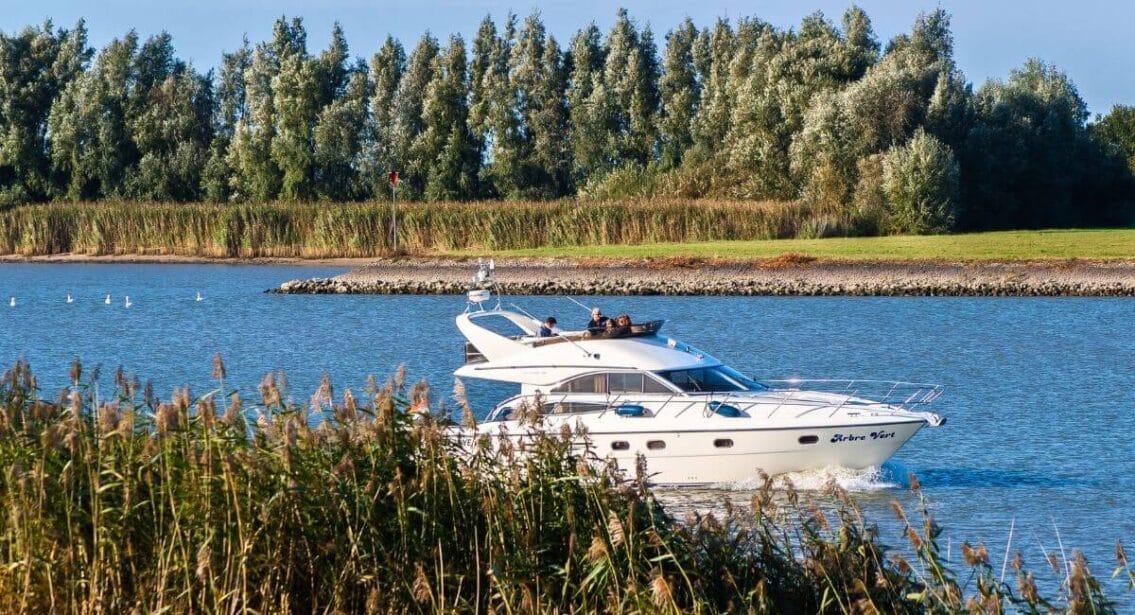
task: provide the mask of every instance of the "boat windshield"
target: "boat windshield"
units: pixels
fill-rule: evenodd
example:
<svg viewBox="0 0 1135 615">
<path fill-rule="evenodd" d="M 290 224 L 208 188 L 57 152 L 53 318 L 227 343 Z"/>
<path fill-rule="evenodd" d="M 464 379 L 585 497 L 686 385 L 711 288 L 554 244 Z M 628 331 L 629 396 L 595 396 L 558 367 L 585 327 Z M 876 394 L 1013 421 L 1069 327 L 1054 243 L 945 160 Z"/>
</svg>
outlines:
<svg viewBox="0 0 1135 615">
<path fill-rule="evenodd" d="M 757 391 L 766 390 L 767 387 L 749 378 L 729 367 L 723 365 L 718 367 L 656 372 L 659 376 L 672 383 L 682 390 L 688 392 L 726 392 Z"/>
</svg>

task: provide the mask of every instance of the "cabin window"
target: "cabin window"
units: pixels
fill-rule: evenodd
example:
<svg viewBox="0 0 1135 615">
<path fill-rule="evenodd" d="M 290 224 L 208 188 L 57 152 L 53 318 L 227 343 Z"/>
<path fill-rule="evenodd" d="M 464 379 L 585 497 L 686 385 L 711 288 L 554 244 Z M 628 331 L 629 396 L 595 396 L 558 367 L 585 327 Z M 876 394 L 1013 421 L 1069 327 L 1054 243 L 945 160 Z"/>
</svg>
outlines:
<svg viewBox="0 0 1135 615">
<path fill-rule="evenodd" d="M 666 385 L 652 377 L 644 375 L 642 391 L 644 393 L 673 393 Z"/>
<path fill-rule="evenodd" d="M 572 379 L 552 389 L 553 393 L 607 393 L 607 374 L 590 374 Z"/>
<path fill-rule="evenodd" d="M 764 390 L 768 388 L 725 366 L 711 368 L 703 368 L 657 372 L 659 376 L 671 382 L 685 392 L 731 392 Z"/>
<path fill-rule="evenodd" d="M 729 448 L 733 447 L 733 440 L 729 439 L 714 439 L 714 448 Z"/>
<path fill-rule="evenodd" d="M 606 404 L 573 402 L 552 402 L 544 404 L 544 414 L 575 414 L 601 412 L 607 408 Z"/>
<path fill-rule="evenodd" d="M 590 374 L 571 379 L 552 389 L 552 393 L 595 393 L 602 394 L 611 393 L 615 394 L 638 393 L 668 393 L 672 392 L 662 383 L 641 373 L 629 373 L 615 372 L 607 373 Z"/>
<path fill-rule="evenodd" d="M 490 422 L 501 421 L 505 421 L 509 420 L 513 412 L 513 407 L 506 406 L 498 409 L 491 414 L 489 420 Z"/>
<path fill-rule="evenodd" d="M 661 440 L 650 440 L 646 443 L 648 450 L 661 450 L 666 448 L 666 443 Z"/>
<path fill-rule="evenodd" d="M 642 391 L 643 383 L 643 376 L 639 373 L 611 373 L 607 375 L 608 381 L 608 391 L 612 393 L 638 393 Z"/>
<path fill-rule="evenodd" d="M 806 435 L 798 437 L 798 442 L 803 445 L 816 444 L 819 440 L 818 436 L 814 435 Z"/>
<path fill-rule="evenodd" d="M 620 451 L 629 450 L 630 447 L 628 441 L 613 441 L 611 444 L 611 449 Z"/>
</svg>

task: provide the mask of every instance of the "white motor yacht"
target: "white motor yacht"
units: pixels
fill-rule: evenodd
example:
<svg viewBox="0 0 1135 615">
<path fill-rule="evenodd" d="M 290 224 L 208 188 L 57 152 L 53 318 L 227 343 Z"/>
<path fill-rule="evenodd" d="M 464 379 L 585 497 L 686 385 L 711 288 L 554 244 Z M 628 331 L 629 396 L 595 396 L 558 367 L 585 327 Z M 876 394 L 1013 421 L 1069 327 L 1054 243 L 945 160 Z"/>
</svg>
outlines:
<svg viewBox="0 0 1135 615">
<path fill-rule="evenodd" d="M 881 465 L 924 426 L 940 426 L 946 421 L 936 414 L 916 410 L 936 400 L 943 390 L 939 385 L 874 381 L 756 381 L 705 352 L 660 333 L 664 321 L 657 320 L 618 327 L 564 331 L 550 337 L 539 337 L 541 322 L 519 309 L 503 309 L 491 264 L 482 263 L 472 281 L 466 311 L 457 317 L 457 326 L 466 339 L 466 363 L 455 372 L 455 376 L 519 384 L 521 393 L 498 404 L 476 430 L 493 438 L 525 438 L 537 430 L 558 435 L 566 425 L 586 439 L 597 456 L 613 458 L 623 470 L 635 468 L 637 455 L 644 456 L 651 481 L 657 484 L 709 484 L 747 481 L 759 476 L 835 466 L 858 469 Z M 525 420 L 535 408 L 541 420 Z"/>
</svg>

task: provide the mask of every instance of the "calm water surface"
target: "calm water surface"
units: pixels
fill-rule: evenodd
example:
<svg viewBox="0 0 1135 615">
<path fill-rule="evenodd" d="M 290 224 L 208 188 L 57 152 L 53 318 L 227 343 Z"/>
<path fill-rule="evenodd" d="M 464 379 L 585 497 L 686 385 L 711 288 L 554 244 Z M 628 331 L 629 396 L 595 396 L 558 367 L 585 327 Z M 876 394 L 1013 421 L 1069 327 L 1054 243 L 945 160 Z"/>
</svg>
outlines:
<svg viewBox="0 0 1135 615">
<path fill-rule="evenodd" d="M 860 501 L 894 544 L 901 543 L 887 504 L 898 497 L 913 512 L 905 486 L 908 471 L 919 475 L 955 556 L 960 542 L 985 540 L 998 567 L 1013 525 L 1012 551 L 1021 550 L 1032 569 L 1043 569 L 1043 550 L 1082 548 L 1100 577 L 1110 575 L 1116 539 L 1135 544 L 1135 299 L 944 298 L 714 298 L 604 297 L 585 299 L 612 313 L 667 319 L 666 331 L 759 378 L 871 378 L 943 383 L 948 388 L 935 409 L 949 418 L 945 428 L 923 431 L 880 471 L 808 473 L 793 477 L 797 484 L 815 488 L 832 476 L 860 493 Z M 447 395 L 461 358 L 461 340 L 452 318 L 465 307 L 461 297 L 279 296 L 261 292 L 288 279 L 337 274 L 331 269 L 267 266 L 3 264 L 0 270 L 0 360 L 6 364 L 22 356 L 30 361 L 48 395 L 64 385 L 72 357 L 109 372 L 119 365 L 149 380 L 164 398 L 178 384 L 210 389 L 211 360 L 216 351 L 224 355 L 230 382 L 248 399 L 257 399 L 256 385 L 267 370 L 284 369 L 297 400 L 313 392 L 324 370 L 332 375 L 337 389 L 362 388 L 369 373 L 384 379 L 405 362 L 412 378 L 428 378 L 438 395 Z M 716 489 L 676 490 L 662 494 L 677 509 L 713 509 L 725 494 L 746 503 L 751 486 L 735 485 Z M 585 311 L 560 297 L 519 297 L 510 299 L 538 316 L 555 315 L 565 327 L 586 322 Z M 474 403 L 483 411 L 510 388 L 469 384 Z M 135 305 L 123 308 L 125 294 Z"/>
</svg>

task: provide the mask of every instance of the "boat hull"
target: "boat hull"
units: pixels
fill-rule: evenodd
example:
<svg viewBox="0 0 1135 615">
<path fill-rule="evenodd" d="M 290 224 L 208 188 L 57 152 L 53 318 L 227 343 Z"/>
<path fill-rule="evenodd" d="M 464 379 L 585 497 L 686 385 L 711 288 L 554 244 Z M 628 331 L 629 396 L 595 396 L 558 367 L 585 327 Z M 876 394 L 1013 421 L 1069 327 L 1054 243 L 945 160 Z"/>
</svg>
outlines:
<svg viewBox="0 0 1135 615">
<path fill-rule="evenodd" d="M 752 481 L 764 474 L 773 475 L 830 467 L 860 469 L 878 466 L 885 462 L 927 423 L 920 420 L 906 420 L 900 422 L 820 427 L 618 432 L 590 432 L 579 446 L 580 453 L 585 447 L 595 459 L 614 459 L 623 471 L 633 473 L 638 455 L 643 455 L 651 483 L 663 485 L 700 485 Z M 493 435 L 518 440 L 531 437 L 531 432 L 503 435 L 498 431 Z"/>
</svg>

